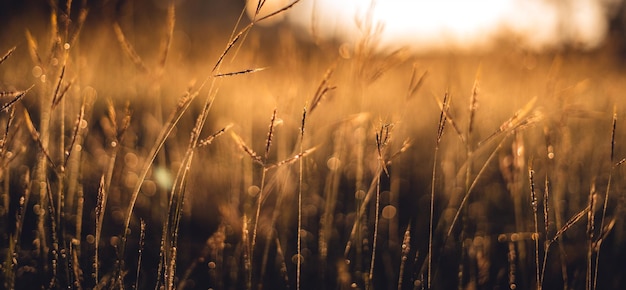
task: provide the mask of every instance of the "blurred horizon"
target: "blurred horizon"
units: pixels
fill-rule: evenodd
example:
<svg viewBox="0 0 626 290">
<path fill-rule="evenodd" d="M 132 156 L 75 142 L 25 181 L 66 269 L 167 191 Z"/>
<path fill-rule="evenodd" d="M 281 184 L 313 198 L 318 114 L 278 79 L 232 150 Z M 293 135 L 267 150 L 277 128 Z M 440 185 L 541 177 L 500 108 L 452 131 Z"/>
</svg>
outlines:
<svg viewBox="0 0 626 290">
<path fill-rule="evenodd" d="M 544 0 L 522 2 L 514 0 L 502 1 L 481 1 L 470 4 L 454 3 L 450 1 L 439 2 L 373 1 L 342 1 L 340 5 L 332 1 L 320 0 L 313 1 L 303 0 L 285 13 L 261 24 L 261 29 L 274 33 L 276 28 L 287 27 L 295 32 L 298 39 L 313 44 L 323 41 L 339 44 L 353 43 L 367 33 L 376 34 L 376 49 L 383 51 L 392 51 L 403 47 L 414 53 L 462 52 L 467 53 L 495 50 L 503 43 L 538 53 L 562 50 L 593 51 L 612 45 L 624 46 L 624 3 L 620 0 L 580 0 L 569 6 Z M 246 5 L 245 0 L 188 1 L 177 1 L 177 17 L 176 30 L 185 32 L 191 41 L 202 43 L 210 33 L 229 34 Z M 112 1 L 107 0 L 84 1 L 89 10 L 86 26 L 98 27 L 114 20 L 131 23 L 138 27 L 145 25 L 159 25 L 167 5 L 167 0 Z M 0 33 L 0 42 L 23 41 L 23 32 L 48 24 L 49 5 L 33 0 L 18 1 L 8 0 L 0 2 L 0 17 L 4 18 L 5 28 Z M 261 14 L 276 10 L 292 2 L 287 0 L 268 0 Z M 256 0 L 248 0 L 247 16 L 244 22 L 250 21 L 256 4 Z M 82 4 L 74 3 L 75 11 Z"/>
<path fill-rule="evenodd" d="M 352 42 L 366 34 L 375 34 L 379 43 L 377 49 L 393 51 L 399 47 L 406 47 L 413 52 L 424 53 L 443 51 L 459 51 L 466 52 L 496 49 L 501 42 L 511 43 L 524 49 L 541 52 L 557 49 L 570 48 L 583 51 L 599 48 L 607 42 L 613 31 L 623 30 L 624 4 L 622 0 L 583 0 L 567 2 L 559 2 L 543 0 L 520 1 L 516 0 L 478 1 L 462 2 L 453 0 L 435 1 L 406 1 L 402 0 L 372 1 L 349 0 L 340 2 L 329 0 L 316 0 L 314 1 L 303 1 L 283 16 L 287 24 L 302 29 L 312 39 L 334 39 L 340 42 Z M 292 2 L 287 0 L 269 0 L 264 3 L 266 10 L 260 14 L 266 14 Z M 248 0 L 248 15 L 253 14 L 256 0 Z"/>
</svg>

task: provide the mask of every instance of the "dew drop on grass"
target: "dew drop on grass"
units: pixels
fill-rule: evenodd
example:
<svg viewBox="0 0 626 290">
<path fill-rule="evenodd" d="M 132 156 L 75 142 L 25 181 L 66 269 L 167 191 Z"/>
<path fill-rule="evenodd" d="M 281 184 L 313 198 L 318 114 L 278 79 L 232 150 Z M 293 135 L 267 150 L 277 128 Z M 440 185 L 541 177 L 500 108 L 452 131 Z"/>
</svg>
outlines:
<svg viewBox="0 0 626 290">
<path fill-rule="evenodd" d="M 392 219 L 396 214 L 396 209 L 395 207 L 391 205 L 388 205 L 383 208 L 382 213 L 383 218 L 388 219 Z"/>
<path fill-rule="evenodd" d="M 355 198 L 359 200 L 360 200 L 364 199 L 366 194 L 364 190 L 358 190 L 355 194 Z"/>
<path fill-rule="evenodd" d="M 248 188 L 247 192 L 250 197 L 254 197 L 259 193 L 260 189 L 258 186 L 254 185 L 253 185 Z"/>
<path fill-rule="evenodd" d="M 150 197 L 154 196 L 156 193 L 157 186 L 155 182 L 151 180 L 145 180 L 142 185 L 141 187 L 141 191 L 143 195 Z"/>
<path fill-rule="evenodd" d="M 351 57 L 351 51 L 349 43 L 344 43 L 342 44 L 341 44 L 338 50 L 341 57 L 345 59 L 350 59 Z"/>
<path fill-rule="evenodd" d="M 115 246 L 114 247 L 118 245 L 120 241 L 120 239 L 116 236 L 114 236 L 110 238 L 110 242 L 111 246 Z"/>
<path fill-rule="evenodd" d="M 335 157 L 332 157 L 327 160 L 327 166 L 331 171 L 335 171 L 338 170 L 341 165 L 341 162 L 339 158 Z"/>
<path fill-rule="evenodd" d="M 87 121 L 83 119 L 83 120 L 80 121 L 79 126 L 80 129 L 84 129 L 87 128 L 88 124 L 88 122 Z"/>
<path fill-rule="evenodd" d="M 88 236 L 87 234 L 86 240 L 88 244 L 93 244 L 95 242 L 95 238 L 94 235 L 90 234 Z"/>
<path fill-rule="evenodd" d="M 539 238 L 539 233 L 532 233 L 532 240 L 538 240 Z"/>
<path fill-rule="evenodd" d="M 139 179 L 138 175 L 136 173 L 132 172 L 128 172 L 125 177 L 124 180 L 124 185 L 128 188 L 133 188 Z"/>
<path fill-rule="evenodd" d="M 124 159 L 125 165 L 131 169 L 135 169 L 139 162 L 137 155 L 131 152 L 130 152 L 126 154 L 125 153 Z"/>
<path fill-rule="evenodd" d="M 171 172 L 165 167 L 161 166 L 158 166 L 154 168 L 154 170 L 153 177 L 154 175 L 154 180 L 159 187 L 163 189 L 170 189 L 172 186 L 174 181 Z"/>
<path fill-rule="evenodd" d="M 43 73 L 43 69 L 39 66 L 34 66 L 31 72 L 34 77 L 37 78 L 41 77 L 41 76 Z"/>
<path fill-rule="evenodd" d="M 43 210 L 42 210 L 40 205 L 39 204 L 35 204 L 33 207 L 33 212 L 37 215 L 41 215 L 43 214 Z"/>
<path fill-rule="evenodd" d="M 69 43 L 64 43 L 63 47 L 65 50 L 69 50 L 71 46 Z"/>
<path fill-rule="evenodd" d="M 292 263 L 297 265 L 298 263 L 298 257 L 300 257 L 300 263 L 304 263 L 304 257 L 301 255 L 295 254 L 294 256 L 293 254 L 291 261 L 292 259 Z"/>
</svg>

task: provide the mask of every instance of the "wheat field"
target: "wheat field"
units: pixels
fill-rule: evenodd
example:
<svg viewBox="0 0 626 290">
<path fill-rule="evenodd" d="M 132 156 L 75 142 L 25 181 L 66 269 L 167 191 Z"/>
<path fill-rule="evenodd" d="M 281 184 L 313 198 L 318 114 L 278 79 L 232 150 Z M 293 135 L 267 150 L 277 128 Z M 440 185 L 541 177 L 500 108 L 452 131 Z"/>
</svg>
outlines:
<svg viewBox="0 0 626 290">
<path fill-rule="evenodd" d="M 0 34 L 0 218 L 1 288 L 13 289 L 491 289 L 619 289 L 625 283 L 626 245 L 624 162 L 626 155 L 624 122 L 626 82 L 620 38 L 613 37 L 601 48 L 585 52 L 570 48 L 540 52 L 526 50 L 507 40 L 487 51 L 414 53 L 401 47 L 387 52 L 376 50 L 378 31 L 365 20 L 363 32 L 354 43 L 302 39 L 302 31 L 286 26 L 261 27 L 265 17 L 240 17 L 241 7 L 221 1 L 156 2 L 53 1 L 35 8 L 9 3 L 1 14 L 7 21 Z M 288 13 L 291 5 L 275 12 Z"/>
</svg>

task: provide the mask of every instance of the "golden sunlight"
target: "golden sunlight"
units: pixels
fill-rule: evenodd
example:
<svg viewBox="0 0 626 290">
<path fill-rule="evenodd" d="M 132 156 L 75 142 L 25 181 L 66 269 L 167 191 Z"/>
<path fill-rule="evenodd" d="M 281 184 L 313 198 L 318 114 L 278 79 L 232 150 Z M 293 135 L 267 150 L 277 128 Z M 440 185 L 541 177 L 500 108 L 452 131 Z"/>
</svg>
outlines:
<svg viewBox="0 0 626 290">
<path fill-rule="evenodd" d="M 626 284 L 626 77 L 626 0 L 4 0 L 0 0 L 0 258 L 0 289 L 416 289 L 423 290 L 446 289 L 623 289 Z"/>
<path fill-rule="evenodd" d="M 287 16 L 289 22 L 307 31 L 310 35 L 324 39 L 337 39 L 341 41 L 351 41 L 363 34 L 367 27 L 368 19 L 372 28 L 382 28 L 380 48 L 406 46 L 415 51 L 425 52 L 437 50 L 458 50 L 465 51 L 488 48 L 498 41 L 507 41 L 529 49 L 538 50 L 561 47 L 567 45 L 583 49 L 592 49 L 601 44 L 606 35 L 608 27 L 608 19 L 619 3 L 617 0 L 582 0 L 561 2 L 557 1 L 537 0 L 523 1 L 519 0 L 443 1 L 414 1 L 398 0 L 376 1 L 344 0 L 346 1 L 318 0 L 299 3 Z M 286 0 L 265 1 L 268 11 L 286 5 Z M 255 11 L 257 0 L 249 0 L 249 13 Z"/>
</svg>

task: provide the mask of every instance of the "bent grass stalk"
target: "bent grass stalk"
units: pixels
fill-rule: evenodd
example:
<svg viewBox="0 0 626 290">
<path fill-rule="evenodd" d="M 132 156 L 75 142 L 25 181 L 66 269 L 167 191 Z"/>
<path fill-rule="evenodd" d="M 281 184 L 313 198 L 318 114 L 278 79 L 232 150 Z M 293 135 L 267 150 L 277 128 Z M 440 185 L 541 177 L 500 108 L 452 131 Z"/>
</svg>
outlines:
<svg viewBox="0 0 626 290">
<path fill-rule="evenodd" d="M 530 162 L 528 169 L 530 189 L 531 199 L 531 205 L 533 213 L 534 225 L 534 232 L 532 236 L 535 243 L 535 253 L 536 281 L 537 289 L 540 290 L 542 287 L 540 273 L 539 248 L 539 237 L 538 214 L 538 200 L 536 195 L 534 177 L 535 173 L 532 166 L 532 162 Z"/>
<path fill-rule="evenodd" d="M 298 195 L 298 206 L 297 237 L 297 249 L 296 282 L 296 286 L 297 290 L 300 290 L 301 284 L 301 278 L 302 256 L 301 248 L 302 238 L 302 206 L 303 174 L 304 176 L 303 167 L 303 158 L 299 158 Z M 307 109 L 306 104 L 303 109 L 300 132 L 300 144 L 299 148 L 300 154 L 303 154 L 304 144 L 304 137 Z"/>
<path fill-rule="evenodd" d="M 602 208 L 602 213 L 600 223 L 600 229 L 604 230 L 606 223 L 606 216 L 608 205 L 608 201 L 610 197 L 610 192 L 613 174 L 615 170 L 617 165 L 615 162 L 615 139 L 617 123 L 617 110 L 616 106 L 613 107 L 612 126 L 611 134 L 610 161 L 611 165 L 608 178 L 606 192 L 605 191 L 604 202 Z M 595 262 L 594 271 L 593 269 L 594 275 L 592 289 L 596 289 L 597 283 L 597 279 L 599 266 L 600 254 L 600 249 L 601 241 L 597 240 L 598 246 L 593 248 L 596 253 Z M 593 211 L 593 208 L 590 209 Z M 591 241 L 592 243 L 595 241 Z"/>
<path fill-rule="evenodd" d="M 447 117 L 447 112 L 449 108 L 450 96 L 447 92 L 444 96 L 443 102 L 441 106 L 441 111 L 439 119 L 438 126 L 433 165 L 431 183 L 429 214 L 429 228 L 428 241 L 427 264 L 427 289 L 431 289 L 432 277 L 432 264 L 433 246 L 432 248 L 434 229 L 434 214 L 435 188 L 437 161 L 440 142 L 443 136 Z"/>
<path fill-rule="evenodd" d="M 368 279 L 366 286 L 366 289 L 370 289 L 372 285 L 377 247 L 380 218 L 380 178 L 376 178 L 376 199 L 375 206 L 374 231 L 372 245 L 372 251 Z M 393 126 L 392 124 L 385 124 L 381 126 L 380 131 L 376 133 L 376 139 L 378 158 L 379 160 L 378 165 L 389 178 L 389 174 L 383 151 L 390 141 L 391 137 L 391 133 L 390 131 Z"/>
</svg>

